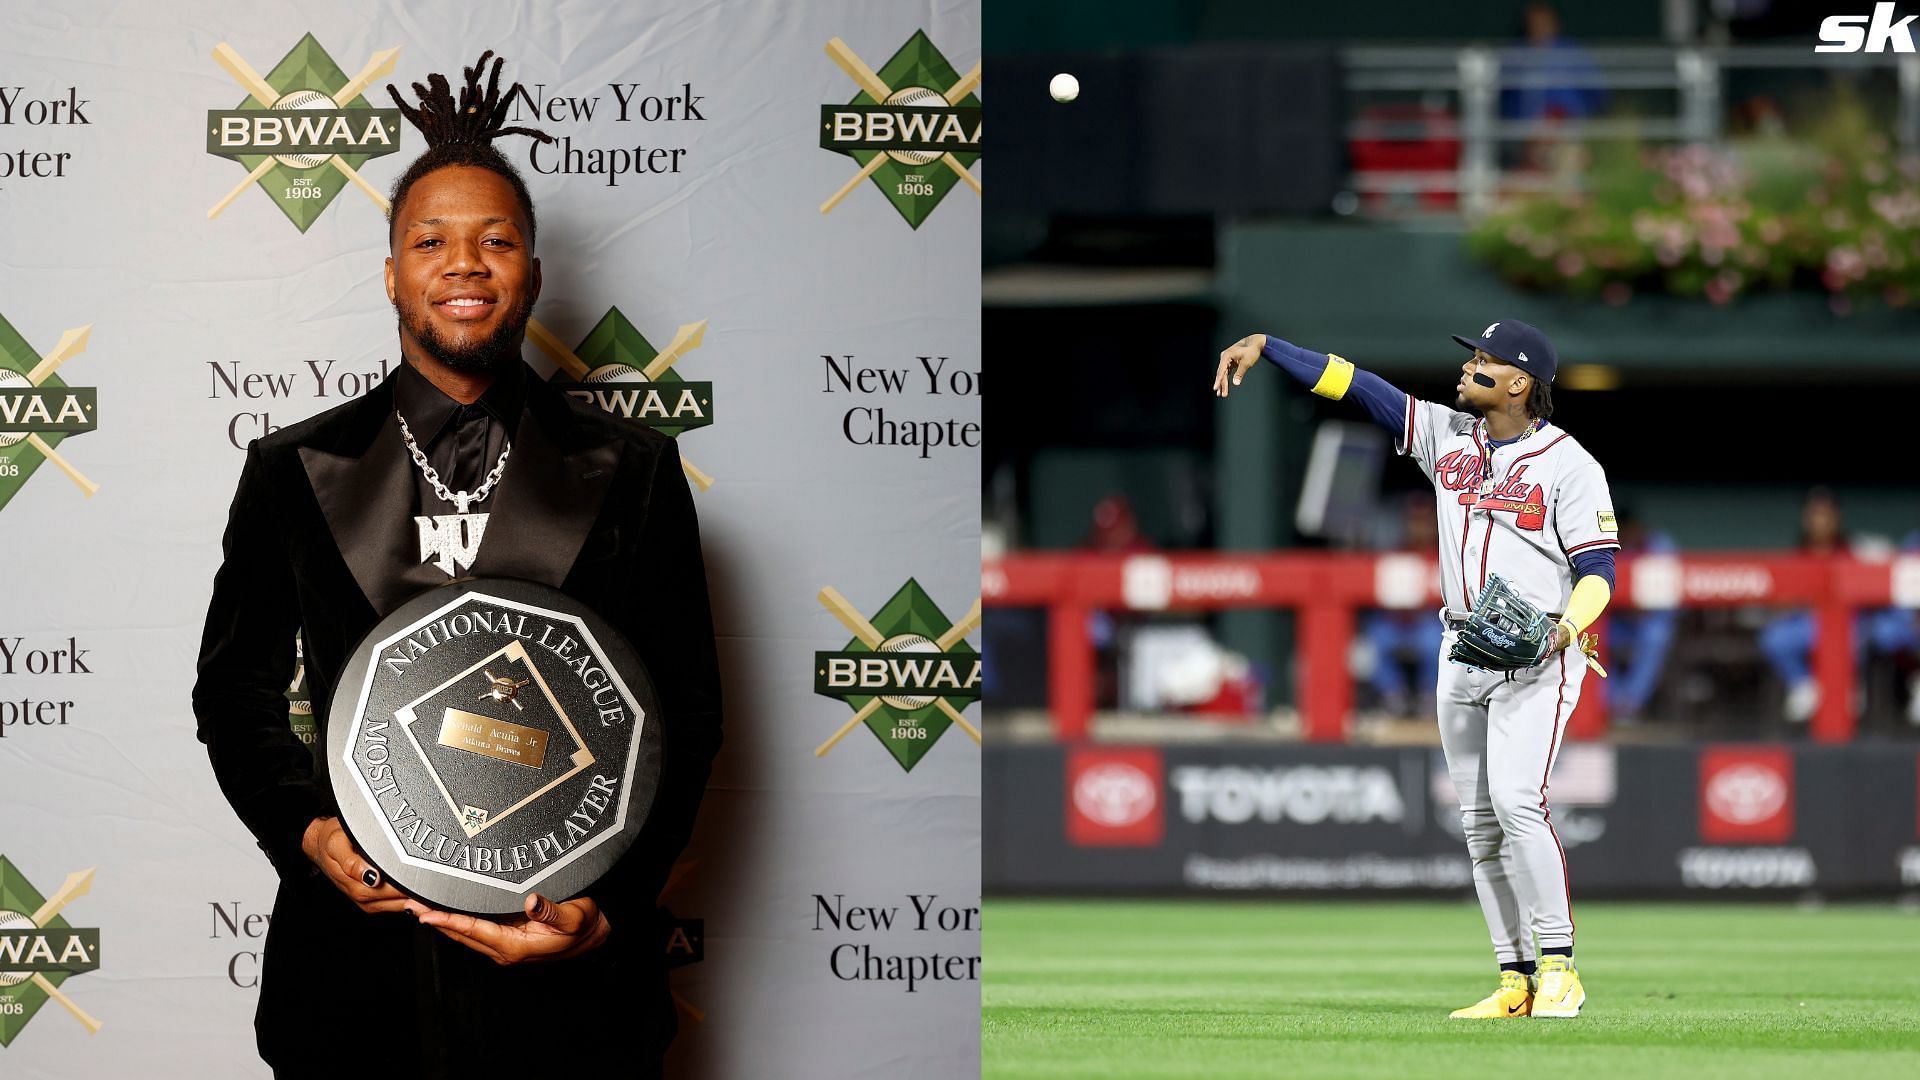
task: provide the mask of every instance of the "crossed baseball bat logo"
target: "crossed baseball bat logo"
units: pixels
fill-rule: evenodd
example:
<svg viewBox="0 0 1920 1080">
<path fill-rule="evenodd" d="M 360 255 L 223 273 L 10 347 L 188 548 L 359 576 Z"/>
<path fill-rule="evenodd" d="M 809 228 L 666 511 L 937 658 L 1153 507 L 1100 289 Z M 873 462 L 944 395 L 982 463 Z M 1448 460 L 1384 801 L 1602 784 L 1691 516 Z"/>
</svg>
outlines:
<svg viewBox="0 0 1920 1080">
<path fill-rule="evenodd" d="M 884 103 L 894 92 L 841 38 L 833 37 L 826 45 L 827 54 L 855 83 L 877 103 Z M 880 150 L 819 209 L 822 214 L 827 214 L 890 158 L 886 151 Z M 982 66 L 977 62 L 971 70 L 942 94 L 949 106 L 957 105 L 981 85 Z M 950 153 L 946 151 L 939 159 L 978 195 L 982 192 L 981 182 Z"/>
<path fill-rule="evenodd" d="M 667 347 L 659 351 L 640 373 L 645 382 L 654 382 L 672 366 L 681 356 L 702 344 L 708 321 L 704 319 L 694 323 L 681 325 Z M 584 381 L 590 370 L 589 366 L 551 332 L 536 320 L 529 319 L 527 337 L 576 382 Z M 683 452 L 681 459 L 682 467 L 689 479 L 703 491 L 712 488 L 715 479 L 701 470 L 685 457 Z"/>
<path fill-rule="evenodd" d="M 81 327 L 67 330 L 51 352 L 44 355 L 26 377 L 29 384 L 36 387 L 56 371 L 69 359 L 85 350 L 90 336 L 91 324 Z M 99 485 L 89 479 L 54 449 L 37 433 L 28 432 L 25 440 L 46 460 L 52 463 L 63 472 L 90 498 L 99 490 Z"/>
<path fill-rule="evenodd" d="M 255 101 L 270 110 L 281 96 L 227 43 L 222 42 L 213 49 L 213 57 Z M 338 90 L 329 95 L 337 107 L 345 108 L 375 80 L 392 74 L 401 48 L 395 47 L 373 54 L 361 71 Z M 215 218 L 271 169 L 276 159 L 269 155 L 208 212 L 208 220 Z M 388 208 L 388 200 L 338 154 L 328 157 L 328 163 L 359 188 L 384 211 Z"/>
<path fill-rule="evenodd" d="M 885 638 L 845 597 L 829 585 L 820 591 L 817 598 L 858 640 L 870 649 L 878 651 Z M 977 597 L 966 614 L 946 630 L 934 643 L 938 652 L 945 653 L 980 625 L 982 614 L 981 600 Z M 882 706 L 882 698 L 876 694 L 814 752 L 817 757 L 823 756 Z M 934 704 L 947 718 L 964 731 L 978 744 L 982 742 L 979 730 L 944 698 L 934 697 Z"/>
<path fill-rule="evenodd" d="M 69 902 L 87 894 L 93 881 L 95 868 L 69 873 L 60 889 L 43 903 L 30 917 L 35 928 L 45 928 Z M 80 1022 L 89 1034 L 98 1033 L 102 1024 L 73 1001 L 40 972 L 31 972 L 29 980 L 47 996 L 61 1005 Z"/>
</svg>

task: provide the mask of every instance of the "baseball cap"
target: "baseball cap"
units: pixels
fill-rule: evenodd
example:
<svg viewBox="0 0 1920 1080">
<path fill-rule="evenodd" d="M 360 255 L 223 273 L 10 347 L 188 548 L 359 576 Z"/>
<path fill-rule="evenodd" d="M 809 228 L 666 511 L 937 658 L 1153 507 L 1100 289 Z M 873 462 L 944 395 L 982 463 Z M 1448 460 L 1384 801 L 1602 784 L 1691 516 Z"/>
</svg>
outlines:
<svg viewBox="0 0 1920 1080">
<path fill-rule="evenodd" d="M 1453 340 L 1469 350 L 1482 350 L 1546 382 L 1552 383 L 1557 367 L 1557 356 L 1549 340 L 1538 328 L 1519 320 L 1503 319 L 1490 323 L 1476 339 L 1452 334 Z"/>
</svg>

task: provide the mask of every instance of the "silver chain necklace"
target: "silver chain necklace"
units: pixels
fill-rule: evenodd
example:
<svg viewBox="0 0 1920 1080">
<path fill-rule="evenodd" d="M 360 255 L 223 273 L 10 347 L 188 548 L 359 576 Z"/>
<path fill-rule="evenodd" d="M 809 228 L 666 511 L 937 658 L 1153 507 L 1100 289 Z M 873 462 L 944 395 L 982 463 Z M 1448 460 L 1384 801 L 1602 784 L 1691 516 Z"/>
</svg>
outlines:
<svg viewBox="0 0 1920 1080">
<path fill-rule="evenodd" d="M 502 475 L 512 447 L 510 438 L 498 460 L 479 487 L 472 491 L 451 491 L 432 466 L 412 435 L 404 417 L 395 410 L 403 440 L 413 460 L 440 499 L 455 504 L 456 513 L 449 515 L 415 516 L 414 521 L 418 529 L 422 563 L 433 559 L 449 577 L 471 567 L 483 539 L 489 515 L 485 513 L 469 513 L 469 507 L 486 499 Z"/>
<path fill-rule="evenodd" d="M 454 492 L 449 489 L 432 466 L 412 435 L 404 417 L 395 411 L 404 442 L 414 462 L 418 466 L 438 497 L 444 501 L 454 503 L 458 514 L 466 514 L 470 504 L 483 501 L 501 477 L 512 447 L 509 438 L 493 469 L 486 476 L 482 484 L 472 492 Z"/>
</svg>

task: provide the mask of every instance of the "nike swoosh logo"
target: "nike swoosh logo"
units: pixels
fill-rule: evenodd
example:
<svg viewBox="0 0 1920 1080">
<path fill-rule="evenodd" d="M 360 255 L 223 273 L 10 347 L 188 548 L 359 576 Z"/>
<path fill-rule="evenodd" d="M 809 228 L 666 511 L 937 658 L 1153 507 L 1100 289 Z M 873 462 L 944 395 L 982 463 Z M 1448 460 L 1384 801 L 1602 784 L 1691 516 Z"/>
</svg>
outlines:
<svg viewBox="0 0 1920 1080">
<path fill-rule="evenodd" d="M 1524 1003 L 1520 1003 L 1509 1007 L 1507 1011 L 1510 1016 L 1518 1012 L 1524 1005 Z"/>
</svg>

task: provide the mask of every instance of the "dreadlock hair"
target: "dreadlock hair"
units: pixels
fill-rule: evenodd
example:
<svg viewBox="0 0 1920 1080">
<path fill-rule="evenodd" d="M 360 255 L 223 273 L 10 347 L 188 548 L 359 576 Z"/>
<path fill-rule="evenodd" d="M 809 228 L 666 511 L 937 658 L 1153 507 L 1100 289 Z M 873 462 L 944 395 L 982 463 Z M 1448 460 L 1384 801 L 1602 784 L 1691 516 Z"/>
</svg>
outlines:
<svg viewBox="0 0 1920 1080">
<path fill-rule="evenodd" d="M 1554 411 L 1550 381 L 1533 376 L 1526 406 L 1529 417 L 1539 419 L 1549 419 Z"/>
<path fill-rule="evenodd" d="M 523 90 L 517 82 L 501 95 L 500 78 L 504 60 L 486 50 L 475 66 L 464 69 L 465 82 L 456 105 L 447 79 L 441 73 L 429 73 L 427 87 L 416 81 L 411 86 L 420 99 L 418 107 L 408 106 L 392 83 L 386 88 L 401 112 L 425 138 L 429 148 L 413 161 L 393 185 L 388 212 L 390 229 L 413 184 L 430 173 L 450 166 L 467 166 L 490 170 L 508 181 L 526 215 L 531 249 L 537 232 L 534 204 L 520 172 L 491 141 L 505 135 L 526 135 L 544 143 L 554 143 L 554 137 L 535 128 L 502 126 L 514 96 Z M 494 64 L 484 92 L 480 83 L 490 58 Z"/>
</svg>

